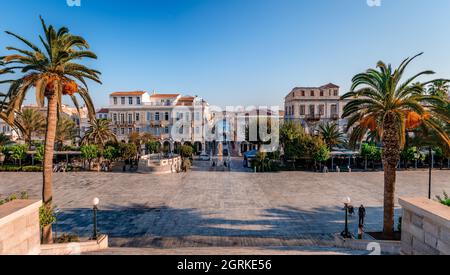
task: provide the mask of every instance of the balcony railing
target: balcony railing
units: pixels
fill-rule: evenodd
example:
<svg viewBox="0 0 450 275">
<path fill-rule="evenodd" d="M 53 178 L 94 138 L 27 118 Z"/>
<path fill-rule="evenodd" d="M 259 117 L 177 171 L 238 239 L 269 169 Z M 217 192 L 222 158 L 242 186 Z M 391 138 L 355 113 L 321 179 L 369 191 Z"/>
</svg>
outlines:
<svg viewBox="0 0 450 275">
<path fill-rule="evenodd" d="M 310 115 L 306 115 L 306 120 L 311 121 L 320 121 L 322 117 L 322 115 L 314 114 L 308 114 Z"/>
</svg>

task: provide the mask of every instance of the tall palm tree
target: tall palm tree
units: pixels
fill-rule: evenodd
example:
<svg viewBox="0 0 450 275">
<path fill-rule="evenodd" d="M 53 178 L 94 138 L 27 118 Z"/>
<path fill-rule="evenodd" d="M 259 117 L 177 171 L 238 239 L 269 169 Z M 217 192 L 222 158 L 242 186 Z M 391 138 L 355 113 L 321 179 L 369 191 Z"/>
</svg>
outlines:
<svg viewBox="0 0 450 275">
<path fill-rule="evenodd" d="M 90 121 L 91 127 L 87 130 L 82 140 L 82 144 L 85 145 L 90 144 L 94 144 L 103 149 L 109 141 L 117 142 L 117 138 L 115 134 L 111 130 L 110 125 L 111 127 L 111 122 L 106 119 L 94 119 Z"/>
<path fill-rule="evenodd" d="M 76 125 L 74 121 L 68 117 L 64 115 L 60 115 L 60 116 L 57 123 L 57 128 L 55 138 L 57 144 L 58 150 L 62 150 L 65 141 L 70 140 L 74 137 L 74 132 Z"/>
<path fill-rule="evenodd" d="M 414 59 L 423 54 L 419 54 L 402 62 L 398 69 L 393 70 L 391 66 L 379 61 L 376 69 L 371 69 L 354 77 L 351 91 L 341 98 L 346 99 L 352 99 L 344 108 L 343 118 L 348 118 L 348 129 L 352 129 L 353 140 L 362 140 L 368 131 L 378 131 L 382 141 L 383 147 L 384 179 L 384 227 L 383 232 L 386 237 L 392 237 L 394 229 L 394 204 L 396 173 L 396 168 L 400 158 L 400 153 L 405 141 L 405 132 L 407 128 L 414 128 L 422 124 L 426 125 L 435 131 L 445 144 L 450 145 L 450 139 L 434 117 L 430 115 L 425 105 L 435 105 L 445 104 L 440 97 L 422 94 L 423 87 L 432 82 L 427 82 L 420 84 L 414 83 L 418 77 L 435 73 L 431 71 L 423 71 L 402 82 L 405 70 Z"/>
<path fill-rule="evenodd" d="M 17 114 L 16 119 L 20 122 L 24 129 L 22 133 L 24 139 L 26 144 L 30 147 L 31 146 L 33 134 L 40 134 L 44 133 L 46 125 L 46 120 L 42 113 L 35 109 L 24 109 L 21 113 Z"/>
<path fill-rule="evenodd" d="M 344 143 L 344 134 L 339 130 L 339 126 L 335 123 L 331 123 L 327 122 L 329 123 L 324 123 L 319 125 L 319 134 L 327 145 L 329 149 L 331 149 L 336 146 Z"/>
<path fill-rule="evenodd" d="M 450 88 L 450 82 L 446 80 L 438 80 L 434 82 L 433 82 L 428 89 L 428 93 L 432 95 L 441 97 L 448 100 Z"/>
<path fill-rule="evenodd" d="M 87 79 L 100 83 L 99 72 L 78 63 L 83 58 L 94 59 L 98 57 L 89 50 L 89 45 L 83 37 L 71 34 L 66 26 L 57 30 L 52 26 L 47 26 L 41 17 L 44 36 L 39 36 L 43 49 L 37 46 L 19 35 L 9 32 L 5 32 L 27 45 L 25 49 L 12 47 L 6 49 L 15 53 L 2 58 L 8 70 L 18 73 L 19 78 L 12 81 L 7 96 L 11 99 L 6 113 L 11 122 L 16 112 L 20 111 L 24 98 L 29 91 L 34 87 L 37 104 L 42 107 L 47 99 L 47 124 L 45 144 L 43 182 L 43 201 L 47 209 L 51 209 L 53 200 L 52 183 L 53 160 L 58 111 L 61 107 L 61 100 L 64 95 L 70 96 L 76 107 L 79 106 L 76 94 L 80 96 L 86 105 L 91 118 L 96 114 L 88 90 Z M 52 243 L 51 225 L 44 227 L 43 234 L 44 243 Z"/>
</svg>

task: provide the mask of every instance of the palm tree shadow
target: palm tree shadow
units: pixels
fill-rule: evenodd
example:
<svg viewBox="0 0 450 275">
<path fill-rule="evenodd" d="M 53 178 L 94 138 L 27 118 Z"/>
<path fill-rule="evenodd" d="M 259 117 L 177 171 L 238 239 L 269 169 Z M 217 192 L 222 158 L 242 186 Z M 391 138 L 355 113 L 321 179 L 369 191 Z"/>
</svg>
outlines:
<svg viewBox="0 0 450 275">
<path fill-rule="evenodd" d="M 156 207 L 136 204 L 127 207 L 119 206 L 112 206 L 98 212 L 98 227 L 100 232 L 109 236 L 111 246 L 142 247 L 172 247 L 195 246 L 287 246 L 326 245 L 333 242 L 334 234 L 342 232 L 344 226 L 344 211 L 338 207 L 320 208 L 304 210 L 286 206 L 275 208 L 265 209 L 255 220 L 243 220 L 224 218 L 217 218 L 217 213 L 207 212 L 196 209 L 176 209 L 164 206 Z M 82 238 L 88 238 L 93 235 L 93 215 L 91 209 L 68 209 L 62 211 L 58 217 L 58 221 L 54 226 L 54 230 L 60 234 L 64 232 L 75 234 Z M 371 207 L 367 210 L 366 229 L 372 231 L 380 231 L 383 211 L 378 207 Z M 349 216 L 349 228 L 355 235 L 357 232 L 358 217 L 354 216 Z"/>
</svg>

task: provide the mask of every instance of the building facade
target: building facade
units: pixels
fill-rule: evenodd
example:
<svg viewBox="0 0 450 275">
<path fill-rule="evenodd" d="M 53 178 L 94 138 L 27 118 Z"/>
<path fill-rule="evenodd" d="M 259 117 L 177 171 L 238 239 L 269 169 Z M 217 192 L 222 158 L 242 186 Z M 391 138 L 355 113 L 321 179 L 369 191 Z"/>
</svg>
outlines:
<svg viewBox="0 0 450 275">
<path fill-rule="evenodd" d="M 172 147 L 175 143 L 182 144 L 187 143 L 196 144 L 198 150 L 204 150 L 205 146 L 205 129 L 211 119 L 209 112 L 209 106 L 207 102 L 198 96 L 184 96 L 180 94 L 150 94 L 144 91 L 136 91 L 134 92 L 115 92 L 110 95 L 110 103 L 108 108 L 103 110 L 98 116 L 107 117 L 112 123 L 112 130 L 120 140 L 128 140 L 129 135 L 134 132 L 141 133 L 149 133 L 161 141 L 161 145 L 170 144 Z"/>
<path fill-rule="evenodd" d="M 347 101 L 340 99 L 340 87 L 334 84 L 330 83 L 320 87 L 295 87 L 285 98 L 285 120 L 301 123 L 307 133 L 313 134 L 320 123 L 333 122 L 337 123 L 343 128 L 347 122 L 341 119 L 343 111 Z"/>
</svg>

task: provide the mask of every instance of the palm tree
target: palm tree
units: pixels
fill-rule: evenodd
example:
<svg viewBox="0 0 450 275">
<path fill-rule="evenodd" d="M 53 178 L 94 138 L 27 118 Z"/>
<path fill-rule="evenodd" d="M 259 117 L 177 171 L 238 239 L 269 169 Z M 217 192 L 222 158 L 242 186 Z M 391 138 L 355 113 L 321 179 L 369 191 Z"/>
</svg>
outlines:
<svg viewBox="0 0 450 275">
<path fill-rule="evenodd" d="M 42 113 L 35 109 L 24 109 L 21 113 L 17 114 L 17 119 L 25 129 L 22 133 L 26 144 L 31 148 L 33 134 L 37 133 L 40 134 L 45 131 L 46 122 L 45 118 Z"/>
<path fill-rule="evenodd" d="M 82 58 L 96 59 L 97 57 L 93 52 L 89 51 L 89 46 L 84 38 L 69 33 L 69 28 L 63 27 L 57 30 L 52 26 L 47 26 L 42 18 L 41 19 L 44 35 L 39 37 L 43 47 L 42 49 L 19 35 L 9 32 L 5 33 L 16 38 L 27 46 L 26 50 L 14 47 L 7 47 L 7 50 L 15 52 L 5 57 L 1 58 L 9 70 L 19 74 L 19 78 L 11 82 L 7 96 L 10 100 L 7 112 L 9 118 L 14 117 L 15 113 L 20 111 L 24 98 L 30 89 L 34 88 L 37 104 L 42 108 L 47 98 L 47 124 L 45 144 L 43 182 L 43 201 L 47 209 L 51 209 L 53 197 L 52 188 L 52 180 L 53 160 L 58 111 L 62 105 L 61 100 L 64 95 L 70 96 L 76 107 L 79 106 L 76 94 L 80 96 L 86 105 L 92 118 L 95 114 L 95 110 L 88 92 L 87 79 L 100 83 L 99 72 L 78 63 Z M 43 243 L 52 243 L 51 225 L 43 227 Z"/>
<path fill-rule="evenodd" d="M 99 148 L 103 149 L 108 142 L 111 141 L 117 143 L 117 138 L 115 134 L 111 130 L 110 125 L 110 121 L 105 119 L 94 119 L 90 121 L 91 127 L 87 130 L 83 139 L 82 140 L 82 145 L 92 144 L 96 144 Z"/>
<path fill-rule="evenodd" d="M 441 97 L 445 99 L 448 99 L 449 95 L 450 87 L 449 81 L 440 79 L 432 83 L 428 89 L 428 93 L 431 95 L 437 96 Z"/>
<path fill-rule="evenodd" d="M 392 237 L 394 230 L 394 202 L 396 175 L 396 168 L 400 158 L 400 153 L 405 141 L 405 132 L 407 128 L 414 128 L 422 124 L 426 125 L 434 130 L 445 143 L 450 146 L 450 139 L 434 117 L 430 115 L 424 104 L 444 104 L 442 98 L 422 94 L 423 87 L 432 82 L 426 82 L 421 84 L 413 83 L 419 76 L 435 74 L 431 71 L 424 71 L 416 74 L 402 83 L 403 77 L 406 68 L 419 54 L 402 62 L 398 69 L 393 71 L 392 67 L 380 61 L 377 65 L 378 69 L 370 69 L 353 77 L 351 91 L 341 98 L 346 99 L 352 99 L 344 108 L 343 118 L 348 118 L 348 130 L 353 128 L 352 134 L 354 141 L 363 139 L 368 131 L 377 131 L 382 141 L 383 146 L 384 180 L 384 227 L 383 232 L 386 237 Z"/>
<path fill-rule="evenodd" d="M 329 149 L 331 149 L 336 146 L 344 143 L 344 134 L 339 130 L 339 126 L 335 123 L 325 123 L 320 125 L 319 126 L 319 134 L 324 141 L 327 145 Z"/>
<path fill-rule="evenodd" d="M 57 127 L 55 139 L 57 144 L 58 150 L 62 151 L 64 143 L 64 142 L 68 140 L 72 140 L 73 136 L 74 136 L 74 132 L 76 125 L 74 121 L 68 117 L 63 115 L 60 115 L 60 116 L 57 123 Z"/>
</svg>

